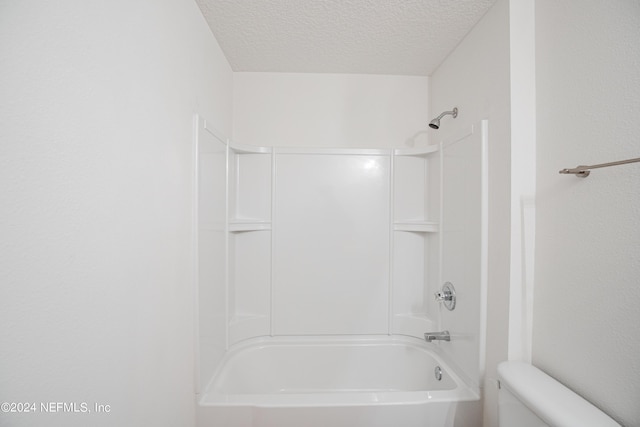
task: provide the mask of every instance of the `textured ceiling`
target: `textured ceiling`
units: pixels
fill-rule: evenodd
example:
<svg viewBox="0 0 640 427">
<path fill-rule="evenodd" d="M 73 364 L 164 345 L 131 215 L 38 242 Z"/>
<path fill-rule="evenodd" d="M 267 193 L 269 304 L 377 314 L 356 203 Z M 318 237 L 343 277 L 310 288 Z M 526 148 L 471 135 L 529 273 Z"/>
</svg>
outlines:
<svg viewBox="0 0 640 427">
<path fill-rule="evenodd" d="M 496 0 L 196 0 L 234 71 L 387 74 L 400 75 L 430 75 Z"/>
</svg>

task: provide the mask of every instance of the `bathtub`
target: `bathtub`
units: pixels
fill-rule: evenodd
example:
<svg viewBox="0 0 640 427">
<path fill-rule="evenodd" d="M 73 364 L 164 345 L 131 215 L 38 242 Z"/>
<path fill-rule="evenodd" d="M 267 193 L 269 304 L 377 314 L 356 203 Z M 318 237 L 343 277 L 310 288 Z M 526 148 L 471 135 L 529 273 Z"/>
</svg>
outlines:
<svg viewBox="0 0 640 427">
<path fill-rule="evenodd" d="M 438 353 L 436 344 L 429 344 L 414 338 L 398 336 L 352 337 L 272 337 L 249 340 L 231 349 L 226 356 L 208 387 L 199 397 L 197 415 L 199 427 L 341 427 L 390 427 L 446 427 L 458 425 L 481 425 L 477 412 L 479 391 L 461 379 Z M 436 379 L 435 371 L 438 366 L 442 375 L 440 380 Z M 462 402 L 472 402 L 465 407 Z"/>
</svg>

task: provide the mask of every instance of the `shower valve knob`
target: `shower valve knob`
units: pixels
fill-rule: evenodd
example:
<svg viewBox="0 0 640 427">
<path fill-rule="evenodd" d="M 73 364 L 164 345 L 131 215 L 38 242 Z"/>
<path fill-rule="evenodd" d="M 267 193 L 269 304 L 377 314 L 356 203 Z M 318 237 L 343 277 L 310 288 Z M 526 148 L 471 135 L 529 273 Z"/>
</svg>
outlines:
<svg viewBox="0 0 640 427">
<path fill-rule="evenodd" d="M 435 293 L 435 297 L 436 301 L 441 302 L 446 301 L 450 301 L 454 298 L 453 297 L 450 293 L 442 292 L 444 291 L 439 291 Z"/>
<path fill-rule="evenodd" d="M 438 302 L 442 302 L 447 309 L 451 311 L 455 308 L 456 302 L 456 295 L 455 290 L 451 282 L 446 282 L 443 286 L 441 290 L 435 293 L 435 300 Z"/>
</svg>

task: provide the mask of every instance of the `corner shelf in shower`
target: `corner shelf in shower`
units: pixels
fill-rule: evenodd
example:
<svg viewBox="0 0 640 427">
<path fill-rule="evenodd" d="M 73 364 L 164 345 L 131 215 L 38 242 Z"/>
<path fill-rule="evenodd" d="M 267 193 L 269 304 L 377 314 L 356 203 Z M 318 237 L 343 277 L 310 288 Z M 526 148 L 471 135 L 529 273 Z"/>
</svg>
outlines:
<svg viewBox="0 0 640 427">
<path fill-rule="evenodd" d="M 418 232 L 427 233 L 435 233 L 439 231 L 439 223 L 435 222 L 427 221 L 395 221 L 393 224 L 393 230 L 396 231 Z"/>
<path fill-rule="evenodd" d="M 258 231 L 267 230 L 271 230 L 271 222 L 269 221 L 257 219 L 233 219 L 229 221 L 229 231 L 232 232 Z"/>
<path fill-rule="evenodd" d="M 436 145 L 430 145 L 425 147 L 407 148 L 400 148 L 392 150 L 395 156 L 424 156 L 429 155 L 438 151 L 440 146 Z"/>
<path fill-rule="evenodd" d="M 229 148 L 233 151 L 238 154 L 268 154 L 272 153 L 272 147 L 263 147 L 237 143 L 238 142 L 229 141 Z"/>
</svg>

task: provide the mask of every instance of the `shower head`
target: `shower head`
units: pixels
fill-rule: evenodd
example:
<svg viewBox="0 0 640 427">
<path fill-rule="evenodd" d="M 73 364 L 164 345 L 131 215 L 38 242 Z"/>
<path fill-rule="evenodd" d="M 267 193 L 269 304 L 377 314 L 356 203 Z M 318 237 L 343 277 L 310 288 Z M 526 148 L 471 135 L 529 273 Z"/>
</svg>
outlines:
<svg viewBox="0 0 640 427">
<path fill-rule="evenodd" d="M 436 118 L 432 120 L 429 124 L 429 128 L 430 127 L 434 129 L 439 129 L 440 127 L 440 119 L 444 117 L 446 115 L 452 115 L 454 119 L 455 118 L 457 117 L 458 111 L 457 107 L 453 107 L 455 108 L 451 111 L 446 111 L 442 113 Z"/>
</svg>

